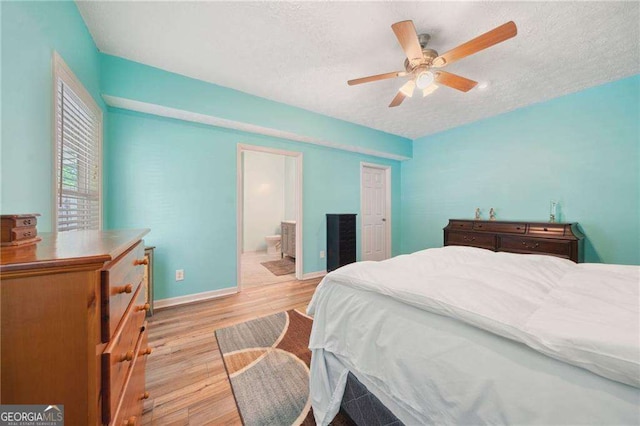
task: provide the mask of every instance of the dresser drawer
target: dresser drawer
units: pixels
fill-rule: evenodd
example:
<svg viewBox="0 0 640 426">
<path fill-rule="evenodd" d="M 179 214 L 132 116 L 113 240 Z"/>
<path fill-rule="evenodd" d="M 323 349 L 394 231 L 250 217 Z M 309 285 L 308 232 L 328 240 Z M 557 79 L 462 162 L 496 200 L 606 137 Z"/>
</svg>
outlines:
<svg viewBox="0 0 640 426">
<path fill-rule="evenodd" d="M 537 224 L 535 225 L 531 224 L 529 228 L 529 234 L 534 234 L 542 236 L 556 236 L 560 237 L 564 235 L 565 229 L 563 225 L 546 224 L 542 225 Z"/>
<path fill-rule="evenodd" d="M 492 222 L 473 222 L 473 229 L 476 231 L 492 232 L 501 233 L 511 233 L 524 234 L 526 231 L 526 223 L 514 223 Z"/>
<path fill-rule="evenodd" d="M 4 228 L 9 228 L 9 229 L 17 227 L 35 227 L 37 224 L 37 218 L 34 216 L 18 216 L 14 217 L 3 217 L 1 220 L 1 227 Z"/>
<path fill-rule="evenodd" d="M 1 228 L 1 242 L 9 242 L 21 240 L 25 239 L 34 238 L 37 236 L 37 230 L 35 226 L 31 227 Z"/>
<path fill-rule="evenodd" d="M 101 332 L 102 342 L 105 343 L 109 341 L 117 326 L 122 319 L 125 311 L 129 305 L 133 297 L 135 290 L 142 280 L 144 275 L 144 265 L 146 261 L 144 254 L 144 244 L 140 242 L 117 260 L 111 263 L 108 268 L 102 270 L 102 313 Z"/>
<path fill-rule="evenodd" d="M 356 216 L 354 215 L 341 215 L 339 219 L 339 225 L 342 226 L 351 227 L 355 225 L 356 220 Z"/>
<path fill-rule="evenodd" d="M 447 240 L 445 245 L 457 245 L 470 246 L 484 248 L 493 250 L 495 247 L 495 237 L 494 235 L 471 232 L 465 232 L 449 231 Z"/>
<path fill-rule="evenodd" d="M 526 237 L 506 236 L 498 236 L 498 251 L 503 251 L 534 254 L 539 253 L 558 256 L 569 259 L 571 258 L 571 243 L 568 241 L 531 238 Z"/>
<path fill-rule="evenodd" d="M 146 323 L 136 343 L 135 349 L 136 357 L 127 373 L 123 391 L 113 414 L 113 421 L 108 424 L 119 425 L 138 426 L 142 424 L 141 421 L 144 400 L 150 397 L 145 388 L 145 380 L 146 360 L 147 356 L 150 352 L 148 345 Z"/>
<path fill-rule="evenodd" d="M 452 230 L 469 230 L 473 229 L 473 223 L 469 221 L 462 221 L 450 220 L 449 225 L 449 227 L 450 225 Z"/>
<path fill-rule="evenodd" d="M 125 313 L 123 321 L 119 326 L 114 335 L 102 354 L 102 396 L 103 418 L 105 423 L 109 422 L 116 408 L 124 387 L 128 371 L 133 363 L 136 353 L 135 347 L 140 337 L 146 314 L 145 295 L 141 284 L 135 292 L 135 298 Z"/>
</svg>

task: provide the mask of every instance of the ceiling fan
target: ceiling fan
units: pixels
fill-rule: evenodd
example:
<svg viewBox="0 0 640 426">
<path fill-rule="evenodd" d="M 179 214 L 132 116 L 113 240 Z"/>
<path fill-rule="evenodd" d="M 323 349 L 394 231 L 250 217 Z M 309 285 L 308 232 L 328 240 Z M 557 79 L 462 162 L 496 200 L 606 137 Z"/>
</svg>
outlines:
<svg viewBox="0 0 640 426">
<path fill-rule="evenodd" d="M 423 97 L 432 93 L 441 85 L 447 86 L 465 92 L 470 90 L 477 85 L 477 82 L 455 74 L 435 69 L 440 68 L 511 38 L 517 34 L 517 28 L 514 22 L 510 21 L 463 44 L 441 55 L 433 49 L 426 47 L 430 39 L 428 34 L 417 34 L 414 23 L 410 20 L 395 23 L 391 27 L 407 57 L 404 62 L 405 71 L 392 72 L 360 78 L 348 81 L 349 86 L 397 77 L 410 76 L 410 80 L 403 85 L 388 107 L 395 107 L 401 104 L 406 97 L 411 97 L 416 88 L 422 91 Z"/>
</svg>

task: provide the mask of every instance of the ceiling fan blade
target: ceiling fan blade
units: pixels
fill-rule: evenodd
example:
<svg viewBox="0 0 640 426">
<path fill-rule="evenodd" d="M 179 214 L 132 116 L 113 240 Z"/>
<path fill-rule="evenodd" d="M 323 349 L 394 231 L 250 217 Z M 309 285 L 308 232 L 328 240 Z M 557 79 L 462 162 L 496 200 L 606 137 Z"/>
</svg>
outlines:
<svg viewBox="0 0 640 426">
<path fill-rule="evenodd" d="M 437 57 L 433 62 L 433 66 L 441 67 L 454 62 L 465 57 L 472 55 L 480 51 L 511 38 L 517 35 L 517 28 L 514 22 L 510 21 L 461 45 Z"/>
<path fill-rule="evenodd" d="M 422 49 L 420 45 L 415 27 L 411 20 L 394 23 L 391 27 L 407 57 L 410 62 L 418 60 L 418 61 L 422 61 L 423 57 Z"/>
<path fill-rule="evenodd" d="M 435 78 L 435 82 L 455 89 L 463 92 L 467 92 L 473 88 L 478 84 L 477 82 L 458 75 L 443 71 L 437 71 Z"/>
<path fill-rule="evenodd" d="M 361 78 L 350 80 L 347 82 L 349 86 L 356 85 L 371 82 L 387 79 L 394 78 L 406 75 L 406 72 L 402 71 L 398 71 L 396 72 L 392 72 L 376 75 Z"/>
<path fill-rule="evenodd" d="M 440 87 L 433 83 L 423 89 L 422 94 L 423 92 L 423 97 L 425 97 L 436 91 L 436 90 Z"/>
<path fill-rule="evenodd" d="M 389 105 L 389 107 L 395 107 L 401 104 L 405 98 L 405 95 L 400 91 L 398 91 L 398 92 L 392 101 Z"/>
</svg>

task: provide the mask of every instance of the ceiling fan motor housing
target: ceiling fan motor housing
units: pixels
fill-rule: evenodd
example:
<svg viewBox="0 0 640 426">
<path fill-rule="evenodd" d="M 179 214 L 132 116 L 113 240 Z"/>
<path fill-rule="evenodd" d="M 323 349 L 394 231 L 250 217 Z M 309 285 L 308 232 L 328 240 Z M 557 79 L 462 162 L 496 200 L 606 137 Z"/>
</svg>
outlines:
<svg viewBox="0 0 640 426">
<path fill-rule="evenodd" d="M 423 50 L 425 49 L 427 45 L 430 40 L 431 36 L 428 34 L 424 33 L 418 35 L 418 40 L 420 45 Z"/>
<path fill-rule="evenodd" d="M 409 74 L 417 69 L 426 67 L 428 68 L 432 66 L 434 59 L 438 57 L 438 52 L 433 49 L 427 48 L 423 48 L 422 52 L 423 54 L 423 59 L 418 63 L 412 64 L 409 59 L 405 59 L 404 64 L 405 69 Z"/>
</svg>

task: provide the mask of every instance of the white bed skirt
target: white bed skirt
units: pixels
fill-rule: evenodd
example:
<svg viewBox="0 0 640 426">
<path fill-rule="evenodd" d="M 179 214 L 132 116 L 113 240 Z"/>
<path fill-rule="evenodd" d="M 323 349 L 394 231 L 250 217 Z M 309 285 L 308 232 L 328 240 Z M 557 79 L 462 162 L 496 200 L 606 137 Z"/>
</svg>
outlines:
<svg viewBox="0 0 640 426">
<path fill-rule="evenodd" d="M 482 424 L 536 424 L 540 425 L 581 424 L 640 424 L 640 389 L 596 375 L 583 369 L 546 356 L 520 343 L 496 335 L 448 317 L 437 315 L 372 292 L 337 285 L 314 305 L 315 317 L 310 345 L 312 352 L 310 389 L 314 414 L 319 425 L 327 425 L 339 410 L 348 371 L 350 371 L 406 425 L 425 424 L 477 425 Z"/>
</svg>

